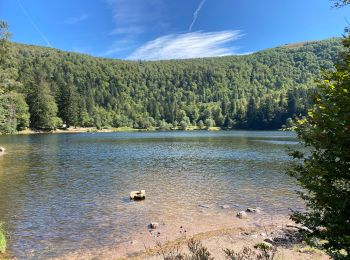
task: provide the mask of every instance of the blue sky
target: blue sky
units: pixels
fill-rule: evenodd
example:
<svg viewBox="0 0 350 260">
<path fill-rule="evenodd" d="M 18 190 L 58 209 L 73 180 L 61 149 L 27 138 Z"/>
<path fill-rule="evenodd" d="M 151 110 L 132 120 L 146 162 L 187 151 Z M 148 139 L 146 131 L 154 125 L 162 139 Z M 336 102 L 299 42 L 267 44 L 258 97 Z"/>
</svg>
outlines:
<svg viewBox="0 0 350 260">
<path fill-rule="evenodd" d="M 143 59 L 150 60 L 218 56 L 234 54 L 244 54 L 289 43 L 311 40 L 317 40 L 341 36 L 345 27 L 350 19 L 350 6 L 339 9 L 331 8 L 330 0 L 144 0 L 0 0 L 0 19 L 7 21 L 13 35 L 12 40 L 16 42 L 53 47 L 59 49 L 90 54 L 96 56 L 125 59 Z"/>
</svg>

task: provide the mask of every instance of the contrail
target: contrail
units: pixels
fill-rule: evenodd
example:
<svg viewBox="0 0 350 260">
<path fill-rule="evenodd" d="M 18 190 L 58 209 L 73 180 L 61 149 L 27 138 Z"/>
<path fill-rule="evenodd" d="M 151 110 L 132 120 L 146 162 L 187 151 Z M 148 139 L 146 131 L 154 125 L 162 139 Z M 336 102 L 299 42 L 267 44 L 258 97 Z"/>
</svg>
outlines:
<svg viewBox="0 0 350 260">
<path fill-rule="evenodd" d="M 48 40 L 31 18 L 23 6 L 20 2 L 20 0 L 17 0 L 17 2 L 21 9 L 23 13 L 28 19 L 33 27 L 40 35 L 46 43 L 48 45 L 46 46 L 52 47 L 51 43 Z"/>
<path fill-rule="evenodd" d="M 205 4 L 206 0 L 202 0 L 198 7 L 194 13 L 193 15 L 193 19 L 191 24 L 189 28 L 189 32 L 193 31 L 192 30 L 192 26 L 193 27 L 198 17 L 200 11 L 204 4 Z"/>
</svg>

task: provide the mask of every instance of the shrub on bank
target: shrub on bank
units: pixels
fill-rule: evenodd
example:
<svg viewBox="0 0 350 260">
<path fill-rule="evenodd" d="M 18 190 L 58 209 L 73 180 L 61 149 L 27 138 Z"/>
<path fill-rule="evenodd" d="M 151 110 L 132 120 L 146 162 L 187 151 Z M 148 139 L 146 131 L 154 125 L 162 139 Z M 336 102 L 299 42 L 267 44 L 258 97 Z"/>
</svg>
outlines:
<svg viewBox="0 0 350 260">
<path fill-rule="evenodd" d="M 4 230 L 2 226 L 2 223 L 0 223 L 0 256 L 6 252 L 7 247 L 7 243 L 5 234 Z"/>
</svg>

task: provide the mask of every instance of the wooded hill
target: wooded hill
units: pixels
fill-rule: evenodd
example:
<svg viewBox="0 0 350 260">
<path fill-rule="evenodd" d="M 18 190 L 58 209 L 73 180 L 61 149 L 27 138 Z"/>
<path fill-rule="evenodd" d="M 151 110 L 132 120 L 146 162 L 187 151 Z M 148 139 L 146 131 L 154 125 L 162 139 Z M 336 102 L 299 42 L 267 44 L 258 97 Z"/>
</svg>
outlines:
<svg viewBox="0 0 350 260">
<path fill-rule="evenodd" d="M 227 129 L 233 128 L 248 129 L 276 129 L 290 123 L 290 119 L 296 115 L 304 115 L 311 102 L 310 97 L 315 89 L 315 80 L 319 78 L 322 70 L 332 70 L 334 62 L 338 61 L 342 48 L 340 38 L 327 40 L 288 45 L 258 52 L 250 55 L 195 59 L 147 62 L 143 61 L 127 61 L 97 58 L 86 55 L 61 51 L 54 49 L 13 43 L 9 43 L 6 59 L 6 69 L 11 68 L 11 79 L 16 82 L 7 91 L 17 95 L 13 102 L 23 102 L 13 108 L 14 112 L 6 117 L 13 126 L 1 127 L 7 132 L 28 127 L 42 129 L 53 129 L 65 123 L 69 126 L 121 127 L 126 126 L 143 129 L 155 126 L 165 130 L 174 127 L 185 129 L 190 125 L 197 125 L 200 129 L 214 125 Z"/>
</svg>

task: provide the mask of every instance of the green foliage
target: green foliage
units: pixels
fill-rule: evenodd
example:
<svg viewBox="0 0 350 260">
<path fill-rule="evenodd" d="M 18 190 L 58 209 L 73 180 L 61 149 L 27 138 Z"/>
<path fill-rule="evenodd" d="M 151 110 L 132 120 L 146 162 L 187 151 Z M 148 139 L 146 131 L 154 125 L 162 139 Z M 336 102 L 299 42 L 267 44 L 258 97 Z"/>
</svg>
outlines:
<svg viewBox="0 0 350 260">
<path fill-rule="evenodd" d="M 6 252 L 7 246 L 7 242 L 4 229 L 3 230 L 2 223 L 0 223 L 0 256 Z"/>
<path fill-rule="evenodd" d="M 201 241 L 194 239 L 190 239 L 187 244 L 188 249 L 190 253 L 189 255 L 182 253 L 182 247 L 180 243 L 176 243 L 175 245 L 168 247 L 170 246 L 165 246 L 163 245 L 159 242 L 157 242 L 157 246 L 159 251 L 159 255 L 165 260 L 214 260 L 207 248 L 202 245 Z"/>
<path fill-rule="evenodd" d="M 20 90 L 22 85 L 17 80 L 18 75 L 17 70 L 11 67 L 9 62 L 10 54 L 10 49 L 8 39 L 10 35 L 8 31 L 8 27 L 6 23 L 0 20 L 0 133 L 13 133 L 17 130 L 25 129 L 29 123 L 29 118 L 28 107 L 26 103 L 23 95 L 16 92 Z"/>
<path fill-rule="evenodd" d="M 265 243 L 259 243 L 254 246 L 255 250 L 252 249 L 248 247 L 244 247 L 241 251 L 237 252 L 233 250 L 227 249 L 224 250 L 225 255 L 228 260 L 270 260 L 277 259 L 277 249 L 278 248 L 269 246 Z"/>
<path fill-rule="evenodd" d="M 23 95 L 15 92 L 9 92 L 0 96 L 0 104 L 2 104 L 1 108 L 3 117 L 0 123 L 0 132 L 7 133 L 13 133 L 19 130 L 23 130 L 29 126 L 29 117 L 28 106 Z"/>
<path fill-rule="evenodd" d="M 186 116 L 184 116 L 179 125 L 179 129 L 181 130 L 185 130 L 189 127 L 191 123 L 190 124 L 190 119 Z"/>
<path fill-rule="evenodd" d="M 211 129 L 209 128 L 214 126 L 214 121 L 211 119 L 209 118 L 205 120 L 205 125 L 206 129 Z"/>
<path fill-rule="evenodd" d="M 350 114 L 350 37 L 349 33 L 343 42 L 345 49 L 342 62 L 336 66 L 336 71 L 327 74 L 318 87 L 319 91 L 315 97 L 315 105 L 308 113 L 308 117 L 298 121 L 296 130 L 299 137 L 307 148 L 307 152 L 297 151 L 291 153 L 295 159 L 293 167 L 289 174 L 295 177 L 304 191 L 299 193 L 306 202 L 309 210 L 304 213 L 295 211 L 292 217 L 297 223 L 301 223 L 310 230 L 306 233 L 310 243 L 327 250 L 336 259 L 349 259 L 350 253 L 350 224 L 349 220 L 350 212 Z M 321 239 L 325 243 L 318 243 Z"/>
<path fill-rule="evenodd" d="M 204 124 L 202 120 L 199 120 L 199 123 L 198 121 L 197 125 L 200 130 L 204 129 Z"/>
<path fill-rule="evenodd" d="M 190 260 L 214 260 L 207 248 L 203 246 L 201 242 L 199 240 L 191 239 L 188 243 L 188 248 L 191 254 Z"/>
<path fill-rule="evenodd" d="M 127 126 L 139 129 L 147 129 L 159 126 L 162 119 L 167 124 L 172 124 L 174 128 L 185 129 L 202 121 L 206 127 L 216 126 L 226 129 L 238 128 L 255 129 L 274 129 L 281 128 L 288 118 L 305 114 L 311 103 L 309 96 L 313 91 L 314 80 L 318 78 L 320 69 L 334 69 L 333 65 L 342 49 L 339 39 L 288 45 L 244 56 L 230 56 L 226 57 L 170 61 L 140 62 L 100 59 L 80 54 L 64 52 L 54 49 L 9 43 L 5 37 L 1 49 L 6 57 L 6 66 L 2 64 L 0 72 L 0 82 L 4 86 L 1 91 L 14 91 L 25 96 L 31 115 L 30 126 L 34 128 L 54 128 L 51 122 L 40 122 L 35 95 L 44 97 L 41 107 L 50 110 L 47 115 L 60 117 L 68 126 L 95 126 L 99 128 Z M 0 106 L 0 122 L 4 118 L 3 114 L 6 108 Z M 6 75 L 6 80 L 2 80 L 2 74 Z M 34 89 L 42 93 L 34 93 Z"/>
<path fill-rule="evenodd" d="M 166 130 L 171 130 L 172 126 L 172 125 L 168 123 L 167 123 L 164 119 L 160 121 L 159 124 L 159 130 L 163 130 L 168 131 Z"/>
<path fill-rule="evenodd" d="M 79 108 L 81 98 L 72 84 L 64 84 L 64 82 L 59 90 L 58 104 L 59 106 L 59 114 L 63 121 L 67 126 L 67 127 L 72 126 L 77 126 L 80 122 L 80 125 L 89 123 L 85 122 L 90 120 L 86 118 L 82 118 L 82 121 L 79 122 L 79 115 L 85 112 L 86 113 L 85 111 L 80 113 L 80 106 Z"/>
<path fill-rule="evenodd" d="M 350 4 L 350 0 L 331 0 L 334 2 L 334 6 L 337 7 L 341 7 L 347 5 L 349 5 Z"/>
<path fill-rule="evenodd" d="M 57 113 L 58 109 L 54 98 L 51 94 L 49 87 L 47 83 L 44 79 L 42 74 L 38 71 L 36 71 L 34 81 L 30 82 L 30 86 L 29 91 L 27 96 L 27 100 L 29 105 L 30 119 L 30 123 L 32 128 L 52 130 L 62 125 L 62 120 L 57 117 Z"/>
</svg>

